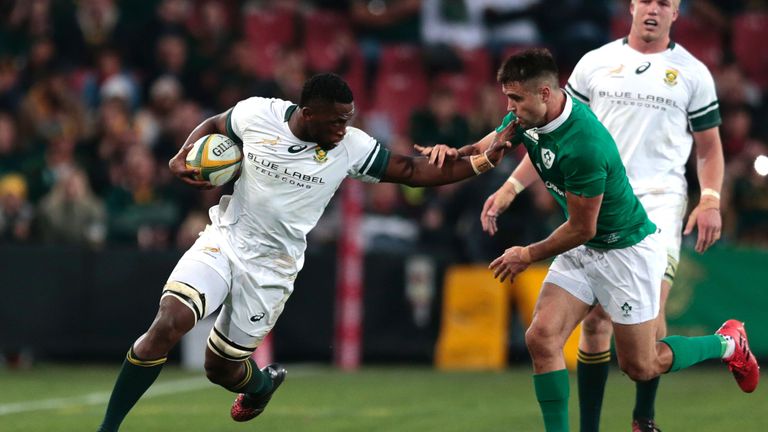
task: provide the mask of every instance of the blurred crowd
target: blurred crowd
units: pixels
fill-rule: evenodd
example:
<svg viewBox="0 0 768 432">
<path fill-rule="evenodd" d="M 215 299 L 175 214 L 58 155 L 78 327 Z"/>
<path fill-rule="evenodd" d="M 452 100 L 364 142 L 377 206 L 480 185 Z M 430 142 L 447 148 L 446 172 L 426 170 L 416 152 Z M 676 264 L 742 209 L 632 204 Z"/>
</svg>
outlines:
<svg viewBox="0 0 768 432">
<path fill-rule="evenodd" d="M 0 0 L 0 236 L 2 242 L 137 246 L 141 248 L 187 248 L 207 222 L 207 211 L 232 185 L 201 193 L 172 178 L 166 164 L 198 123 L 250 96 L 277 97 L 297 101 L 303 81 L 317 71 L 333 71 L 345 77 L 354 91 L 358 114 L 353 122 L 396 152 L 413 154 L 412 144 L 461 146 L 476 141 L 498 125 L 505 112 L 505 101 L 494 80 L 496 67 L 505 56 L 528 46 L 547 46 L 556 54 L 564 81 L 582 54 L 629 31 L 629 0 L 306 0 L 243 1 L 229 0 Z M 727 167 L 724 214 L 726 243 L 768 246 L 768 182 L 755 163 L 758 156 L 768 154 L 768 105 L 765 100 L 768 83 L 768 14 L 764 0 L 683 0 L 681 19 L 673 28 L 673 37 L 709 65 L 718 86 L 723 124 L 721 128 Z M 439 251 L 458 261 L 488 261 L 506 247 L 540 239 L 563 219 L 543 187 L 531 187 L 500 220 L 500 233 L 491 238 L 481 232 L 478 216 L 485 198 L 501 184 L 523 154 L 517 152 L 490 173 L 459 184 L 426 190 L 390 184 L 366 185 L 362 234 L 367 250 L 403 251 Z M 310 248 L 334 243 L 338 235 L 340 206 L 334 202 L 310 239 Z M 693 174 L 689 178 L 692 202 L 696 203 L 698 184 Z"/>
</svg>

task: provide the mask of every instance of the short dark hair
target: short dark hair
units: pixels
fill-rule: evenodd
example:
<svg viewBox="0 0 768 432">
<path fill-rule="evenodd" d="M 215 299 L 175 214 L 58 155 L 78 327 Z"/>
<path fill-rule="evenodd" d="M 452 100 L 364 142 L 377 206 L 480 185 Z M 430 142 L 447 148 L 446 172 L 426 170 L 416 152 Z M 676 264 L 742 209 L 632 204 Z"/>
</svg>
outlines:
<svg viewBox="0 0 768 432">
<path fill-rule="evenodd" d="M 555 61 L 550 51 L 545 48 L 531 48 L 513 55 L 506 59 L 502 64 L 497 73 L 497 81 L 501 84 L 505 84 L 513 82 L 526 82 L 534 79 L 545 78 L 552 78 L 556 84 L 558 82 L 559 72 Z"/>
<path fill-rule="evenodd" d="M 304 83 L 299 103 L 299 107 L 304 107 L 312 102 L 319 101 L 329 103 L 343 103 L 345 104 L 353 102 L 353 95 L 351 90 L 347 83 L 338 75 L 331 73 L 323 73 L 312 76 Z"/>
</svg>

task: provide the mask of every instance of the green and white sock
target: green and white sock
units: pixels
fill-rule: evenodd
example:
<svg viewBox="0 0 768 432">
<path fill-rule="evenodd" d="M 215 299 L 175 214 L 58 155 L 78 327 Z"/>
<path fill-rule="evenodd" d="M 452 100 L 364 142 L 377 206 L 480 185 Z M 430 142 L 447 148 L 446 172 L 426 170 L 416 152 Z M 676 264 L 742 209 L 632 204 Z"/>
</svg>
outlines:
<svg viewBox="0 0 768 432">
<path fill-rule="evenodd" d="M 696 337 L 670 336 L 661 339 L 662 342 L 668 345 L 673 354 L 673 362 L 670 368 L 667 372 L 674 372 L 691 366 L 702 361 L 709 359 L 723 358 L 728 350 L 728 342 L 722 335 L 709 335 Z"/>
</svg>

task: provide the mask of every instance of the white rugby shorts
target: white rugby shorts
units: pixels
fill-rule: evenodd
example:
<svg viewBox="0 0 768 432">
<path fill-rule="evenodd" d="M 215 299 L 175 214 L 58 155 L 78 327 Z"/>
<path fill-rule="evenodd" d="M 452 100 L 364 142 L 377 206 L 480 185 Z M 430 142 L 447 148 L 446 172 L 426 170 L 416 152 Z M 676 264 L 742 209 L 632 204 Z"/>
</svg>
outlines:
<svg viewBox="0 0 768 432">
<path fill-rule="evenodd" d="M 208 226 L 193 245 L 181 258 L 169 277 L 168 282 L 181 282 L 190 286 L 205 296 L 205 310 L 202 317 L 210 315 L 221 306 L 209 343 L 216 346 L 215 352 L 225 358 L 232 360 L 239 360 L 257 348 L 276 323 L 293 288 L 293 278 L 283 278 L 270 266 L 256 267 L 246 267 L 245 263 L 235 255 L 218 230 L 212 226 Z"/>
<path fill-rule="evenodd" d="M 660 284 L 666 265 L 666 252 L 658 232 L 649 235 L 636 245 L 620 249 L 595 249 L 583 245 L 558 255 L 550 266 L 545 282 L 554 284 L 564 289 L 588 305 L 600 304 L 610 316 L 613 322 L 621 324 L 637 324 L 654 319 L 658 315 L 660 306 Z"/>
<path fill-rule="evenodd" d="M 670 284 L 673 282 L 680 256 L 680 251 L 682 238 L 683 220 L 687 207 L 687 196 L 673 193 L 663 193 L 661 194 L 650 193 L 638 196 L 646 211 L 650 220 L 660 229 L 660 239 L 667 251 L 668 261 L 664 277 Z"/>
</svg>

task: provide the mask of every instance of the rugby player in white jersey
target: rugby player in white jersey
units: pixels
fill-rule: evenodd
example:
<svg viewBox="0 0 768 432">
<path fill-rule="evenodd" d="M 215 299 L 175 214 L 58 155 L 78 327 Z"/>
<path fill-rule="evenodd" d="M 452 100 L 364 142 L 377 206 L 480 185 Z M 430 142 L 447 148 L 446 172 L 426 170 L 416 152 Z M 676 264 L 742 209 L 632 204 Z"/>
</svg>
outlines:
<svg viewBox="0 0 768 432">
<path fill-rule="evenodd" d="M 211 133 L 226 134 L 242 146 L 244 157 L 240 174 L 231 196 L 225 196 L 209 212 L 211 223 L 177 264 L 163 290 L 157 315 L 150 327 L 130 348 L 114 387 L 100 431 L 117 431 L 123 419 L 157 377 L 168 353 L 198 321 L 222 307 L 209 338 L 205 354 L 205 371 L 210 381 L 238 394 L 230 412 L 235 421 L 247 421 L 261 413 L 287 374 L 277 363 L 259 369 L 250 356 L 274 325 L 293 289 L 294 281 L 303 265 L 307 233 L 314 227 L 342 180 L 349 176 L 367 182 L 394 182 L 416 186 L 439 185 L 458 181 L 491 169 L 509 145 L 506 136 L 511 127 L 482 139 L 486 153 L 452 161 L 439 168 L 422 157 L 415 158 L 391 153 L 365 132 L 347 125 L 355 113 L 352 92 L 341 78 L 333 74 L 320 74 L 309 79 L 304 85 L 298 105 L 288 101 L 255 97 L 243 100 L 227 111 L 206 120 L 193 130 L 178 153 L 168 164 L 172 172 L 190 186 L 210 189 L 210 183 L 193 179 L 197 171 L 185 167 L 185 158 L 196 139 Z"/>
</svg>

